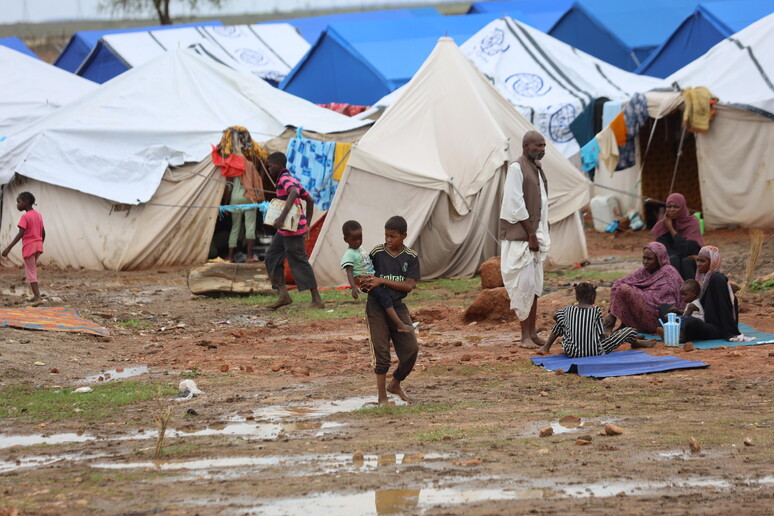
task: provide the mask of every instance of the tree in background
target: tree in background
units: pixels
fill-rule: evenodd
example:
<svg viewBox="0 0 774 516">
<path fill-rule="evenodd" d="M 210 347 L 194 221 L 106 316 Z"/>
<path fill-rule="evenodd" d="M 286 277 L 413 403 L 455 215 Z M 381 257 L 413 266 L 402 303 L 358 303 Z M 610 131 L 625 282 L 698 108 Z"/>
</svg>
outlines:
<svg viewBox="0 0 774 516">
<path fill-rule="evenodd" d="M 161 25 L 172 25 L 172 20 L 170 13 L 170 4 L 172 0 L 103 0 L 101 5 L 105 8 L 111 9 L 113 12 L 118 11 L 122 11 L 127 14 L 132 13 L 142 13 L 147 12 L 148 8 L 152 7 L 157 14 Z M 184 0 L 193 10 L 199 3 L 209 3 L 217 7 L 221 6 L 223 0 Z"/>
</svg>

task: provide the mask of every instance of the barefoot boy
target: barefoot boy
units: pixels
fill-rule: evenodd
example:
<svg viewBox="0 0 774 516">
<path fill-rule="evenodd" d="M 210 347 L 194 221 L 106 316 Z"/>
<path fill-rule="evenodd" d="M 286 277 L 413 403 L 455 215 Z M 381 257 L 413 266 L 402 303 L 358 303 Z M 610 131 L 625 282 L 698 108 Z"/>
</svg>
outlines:
<svg viewBox="0 0 774 516">
<path fill-rule="evenodd" d="M 356 220 L 349 220 L 343 224 L 342 229 L 344 240 L 349 246 L 342 259 L 341 266 L 346 272 L 353 298 L 358 300 L 362 282 L 369 276 L 373 276 L 375 272 L 370 257 L 362 247 L 363 238 L 361 225 Z M 381 285 L 370 289 L 361 289 L 377 300 L 379 304 L 386 312 L 395 329 L 399 332 L 413 332 L 413 327 L 402 321 L 395 310 L 393 300 L 386 286 Z"/>
<path fill-rule="evenodd" d="M 391 331 L 389 317 L 385 309 L 381 307 L 373 295 L 369 294 L 366 306 L 366 311 L 373 365 L 376 376 L 379 406 L 388 404 L 387 392 L 394 394 L 409 403 L 413 401 L 402 391 L 401 382 L 411 373 L 417 357 L 418 345 L 415 333 Z M 407 223 L 403 217 L 393 215 L 385 224 L 385 243 L 375 247 L 369 254 L 376 274 L 363 279 L 362 286 L 368 289 L 384 285 L 392 298 L 394 308 L 401 321 L 408 326 L 412 325 L 408 309 L 402 300 L 415 286 L 420 277 L 420 270 L 418 254 L 403 244 L 407 234 Z M 390 342 L 391 340 L 399 361 L 389 385 L 386 384 L 386 375 L 390 366 Z"/>
</svg>

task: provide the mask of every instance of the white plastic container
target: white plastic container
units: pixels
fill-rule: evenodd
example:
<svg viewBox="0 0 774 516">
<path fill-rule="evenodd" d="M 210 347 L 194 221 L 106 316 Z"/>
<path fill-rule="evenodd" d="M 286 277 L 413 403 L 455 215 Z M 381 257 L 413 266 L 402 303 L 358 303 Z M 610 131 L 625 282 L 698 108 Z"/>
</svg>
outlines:
<svg viewBox="0 0 774 516">
<path fill-rule="evenodd" d="M 666 347 L 679 347 L 679 338 L 681 322 L 681 318 L 674 313 L 667 313 L 668 320 L 667 324 L 659 320 L 659 322 L 663 328 L 664 334 L 663 339 Z"/>
<path fill-rule="evenodd" d="M 600 232 L 604 232 L 607 226 L 612 222 L 621 218 L 621 211 L 616 197 L 612 195 L 600 195 L 592 198 L 590 202 L 590 206 L 594 229 Z"/>
</svg>

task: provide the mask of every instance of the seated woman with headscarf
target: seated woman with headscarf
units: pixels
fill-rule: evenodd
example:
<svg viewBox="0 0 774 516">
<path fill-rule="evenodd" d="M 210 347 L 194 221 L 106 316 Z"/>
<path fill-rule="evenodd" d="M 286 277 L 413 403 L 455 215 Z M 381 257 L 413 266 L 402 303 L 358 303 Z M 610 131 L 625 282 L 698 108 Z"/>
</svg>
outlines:
<svg viewBox="0 0 774 516">
<path fill-rule="evenodd" d="M 684 196 L 679 193 L 673 193 L 667 198 L 664 218 L 656 223 L 651 231 L 657 241 L 665 246 L 672 266 L 679 272 L 683 279 L 692 279 L 696 271 L 694 256 L 704 244 L 698 219 L 689 212 Z"/>
<path fill-rule="evenodd" d="M 671 306 L 680 307 L 684 306 L 679 293 L 680 287 L 683 281 L 676 269 L 671 265 L 664 245 L 657 242 L 651 242 L 644 247 L 642 259 L 643 267 L 632 273 L 616 281 L 611 288 L 609 314 L 605 322 L 605 327 L 612 330 L 617 318 L 621 320 L 621 326 L 633 328 L 641 332 L 654 333 L 658 327 L 659 305 L 667 303 Z"/>
<path fill-rule="evenodd" d="M 740 334 L 738 327 L 738 302 L 730 286 L 727 278 L 721 271 L 721 256 L 718 248 L 713 246 L 703 246 L 696 257 L 697 270 L 696 279 L 701 287 L 699 299 L 704 311 L 704 320 L 690 316 L 683 317 L 681 323 L 682 341 L 720 339 L 730 339 L 736 337 Z"/>
</svg>

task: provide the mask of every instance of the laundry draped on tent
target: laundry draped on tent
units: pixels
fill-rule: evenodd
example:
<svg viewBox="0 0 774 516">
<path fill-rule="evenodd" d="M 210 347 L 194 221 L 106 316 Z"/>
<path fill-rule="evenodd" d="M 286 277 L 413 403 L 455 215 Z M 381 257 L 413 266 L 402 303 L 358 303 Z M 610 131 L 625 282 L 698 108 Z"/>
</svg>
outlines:
<svg viewBox="0 0 774 516">
<path fill-rule="evenodd" d="M 11 241 L 18 215 L 12 213 L 14 195 L 26 188 L 35 194 L 48 231 L 42 262 L 66 266 L 116 270 L 188 264 L 206 259 L 225 183 L 210 159 L 211 145 L 220 142 L 224 128 L 243 123 L 255 141 L 264 142 L 281 136 L 288 127 L 305 126 L 309 131 L 336 133 L 361 129 L 370 124 L 338 114 L 277 90 L 261 79 L 247 76 L 181 48 L 134 69 L 66 105 L 15 134 L 0 145 L 0 183 L 5 184 L 0 240 Z M 16 265 L 21 263 L 20 253 L 13 250 L 8 259 Z"/>
<path fill-rule="evenodd" d="M 319 283 L 323 285 L 339 285 L 347 281 L 338 265 L 344 245 L 338 236 L 343 222 L 353 218 L 363 225 L 364 246 L 368 248 L 382 242 L 385 221 L 392 215 L 402 215 L 408 222 L 407 245 L 418 251 L 421 257 L 423 278 L 473 275 L 484 260 L 498 253 L 499 245 L 496 236 L 500 201 L 507 163 L 522 154 L 522 136 L 533 127 L 497 92 L 449 38 L 441 38 L 433 51 L 400 96 L 352 149 L 349 162 L 311 258 Z M 549 183 L 549 211 L 553 245 L 550 255 L 558 263 L 569 263 L 586 259 L 587 253 L 579 211 L 589 200 L 589 181 L 549 142 L 543 164 Z"/>
</svg>

